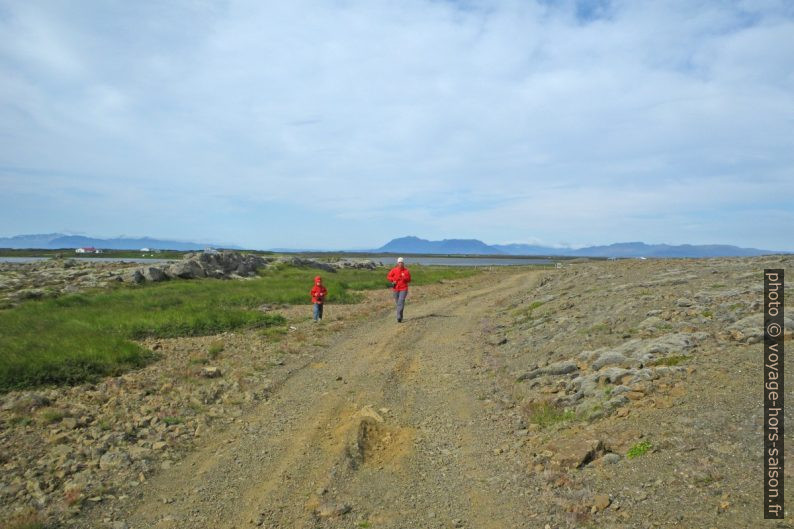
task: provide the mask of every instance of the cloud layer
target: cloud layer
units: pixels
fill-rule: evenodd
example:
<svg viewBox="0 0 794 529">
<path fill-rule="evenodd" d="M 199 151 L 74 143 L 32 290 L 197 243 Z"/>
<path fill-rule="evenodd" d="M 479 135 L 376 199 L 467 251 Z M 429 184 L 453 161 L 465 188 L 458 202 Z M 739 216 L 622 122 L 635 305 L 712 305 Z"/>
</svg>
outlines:
<svg viewBox="0 0 794 529">
<path fill-rule="evenodd" d="M 475 237 L 491 242 L 604 243 L 626 240 L 679 243 L 725 243 L 794 250 L 794 35 L 794 10 L 790 2 L 492 1 L 409 0 L 404 2 L 298 0 L 291 2 L 224 1 L 220 2 L 1 2 L 0 6 L 0 235 L 73 229 L 100 235 L 138 234 L 231 242 L 253 247 L 368 247 L 408 233 L 430 238 Z"/>
</svg>

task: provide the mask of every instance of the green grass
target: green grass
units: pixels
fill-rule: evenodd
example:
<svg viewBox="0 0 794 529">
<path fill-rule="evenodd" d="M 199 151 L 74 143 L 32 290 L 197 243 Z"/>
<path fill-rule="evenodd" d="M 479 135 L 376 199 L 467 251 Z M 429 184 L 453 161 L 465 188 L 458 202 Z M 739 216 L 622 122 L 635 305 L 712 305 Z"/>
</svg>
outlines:
<svg viewBox="0 0 794 529">
<path fill-rule="evenodd" d="M 53 408 L 45 408 L 41 410 L 39 415 L 42 420 L 47 424 L 55 423 L 61 420 L 65 417 L 65 413 L 61 410 Z"/>
<path fill-rule="evenodd" d="M 8 422 L 12 425 L 26 426 L 32 424 L 33 420 L 29 417 L 17 415 L 14 415 Z"/>
<path fill-rule="evenodd" d="M 73 384 L 96 380 L 102 376 L 119 374 L 146 365 L 157 356 L 134 341 L 139 339 L 213 335 L 226 331 L 242 328 L 266 330 L 287 323 L 283 316 L 256 310 L 263 303 L 310 304 L 309 291 L 319 270 L 291 267 L 265 270 L 258 278 L 243 281 L 213 280 L 181 280 L 135 286 L 115 285 L 106 289 L 45 299 L 26 301 L 16 307 L 0 310 L 0 392 L 51 384 Z M 359 290 L 386 288 L 385 269 L 370 270 L 341 270 L 335 273 L 320 272 L 329 291 L 327 303 L 354 303 L 362 299 Z M 475 270 L 461 268 L 412 266 L 413 286 L 475 275 Z M 220 353 L 209 351 L 210 359 Z"/>
<path fill-rule="evenodd" d="M 543 429 L 561 423 L 570 421 L 575 419 L 575 413 L 571 410 L 563 410 L 562 408 L 546 402 L 533 402 L 526 406 L 525 410 L 531 423 L 539 425 Z"/>
<path fill-rule="evenodd" d="M 630 448 L 627 453 L 627 458 L 631 459 L 645 455 L 652 447 L 651 443 L 647 441 L 643 441 L 637 443 Z"/>
<path fill-rule="evenodd" d="M 612 328 L 606 323 L 599 323 L 587 328 L 581 329 L 577 332 L 580 334 L 584 334 L 588 335 L 593 334 L 611 334 Z"/>
<path fill-rule="evenodd" d="M 208 357 L 211 359 L 216 359 L 225 348 L 225 345 L 223 341 L 217 340 L 218 341 L 213 341 L 210 345 L 208 349 Z"/>
</svg>

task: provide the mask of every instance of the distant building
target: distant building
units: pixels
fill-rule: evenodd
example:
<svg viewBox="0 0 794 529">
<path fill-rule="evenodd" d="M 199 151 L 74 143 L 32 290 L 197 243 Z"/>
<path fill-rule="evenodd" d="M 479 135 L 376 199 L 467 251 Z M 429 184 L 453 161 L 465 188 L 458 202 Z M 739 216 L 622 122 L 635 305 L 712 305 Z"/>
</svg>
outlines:
<svg viewBox="0 0 794 529">
<path fill-rule="evenodd" d="M 150 252 L 151 250 L 148 248 L 141 248 L 140 251 L 146 253 L 146 252 Z"/>
<path fill-rule="evenodd" d="M 90 253 L 103 253 L 99 250 L 93 247 L 81 247 L 83 248 L 79 248 L 75 249 L 75 253 L 81 254 Z"/>
<path fill-rule="evenodd" d="M 215 249 L 210 247 L 206 247 L 204 250 L 204 253 L 211 254 L 215 254 L 219 253 L 218 250 Z"/>
</svg>

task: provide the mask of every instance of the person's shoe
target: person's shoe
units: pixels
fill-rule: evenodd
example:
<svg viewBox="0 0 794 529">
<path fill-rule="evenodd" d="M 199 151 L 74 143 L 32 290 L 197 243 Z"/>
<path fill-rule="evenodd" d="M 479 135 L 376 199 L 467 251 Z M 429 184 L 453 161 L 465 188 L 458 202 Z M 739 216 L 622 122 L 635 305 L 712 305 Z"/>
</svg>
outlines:
<svg viewBox="0 0 794 529">
<path fill-rule="evenodd" d="M 400 318 L 398 318 L 397 321 L 397 323 L 402 323 L 402 319 Z"/>
</svg>

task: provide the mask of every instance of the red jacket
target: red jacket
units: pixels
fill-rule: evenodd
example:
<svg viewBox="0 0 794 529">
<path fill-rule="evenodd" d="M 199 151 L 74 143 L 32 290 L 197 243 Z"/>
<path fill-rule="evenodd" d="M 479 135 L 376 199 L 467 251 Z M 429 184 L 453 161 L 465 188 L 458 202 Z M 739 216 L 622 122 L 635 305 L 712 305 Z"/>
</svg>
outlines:
<svg viewBox="0 0 794 529">
<path fill-rule="evenodd" d="M 387 276 L 387 280 L 395 284 L 393 288 L 396 291 L 401 291 L 408 290 L 408 285 L 412 279 L 409 271 L 406 267 L 400 268 L 399 265 L 390 270 Z"/>
<path fill-rule="evenodd" d="M 311 289 L 310 294 L 312 297 L 312 303 L 324 303 L 324 298 L 327 294 L 327 290 L 324 286 L 320 285 L 316 285 Z"/>
</svg>

